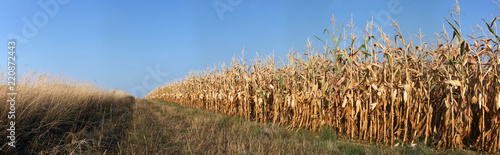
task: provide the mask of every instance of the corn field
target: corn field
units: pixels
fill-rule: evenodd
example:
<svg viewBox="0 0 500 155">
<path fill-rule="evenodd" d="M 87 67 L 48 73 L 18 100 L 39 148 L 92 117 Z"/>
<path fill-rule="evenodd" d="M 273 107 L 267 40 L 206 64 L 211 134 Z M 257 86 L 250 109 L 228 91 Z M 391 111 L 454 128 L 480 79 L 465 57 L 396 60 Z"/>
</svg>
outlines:
<svg viewBox="0 0 500 155">
<path fill-rule="evenodd" d="M 375 35 L 373 27 L 366 27 L 361 40 L 352 34 L 347 38 L 342 22 L 336 28 L 335 19 L 331 18 L 335 31 L 324 30 L 331 37 L 332 46 L 321 40 L 326 45 L 324 51 L 313 48 L 309 41 L 307 51 L 290 53 L 280 67 L 276 67 L 276 62 L 272 56 L 254 58 L 249 64 L 245 59 L 234 59 L 230 66 L 221 65 L 221 69 L 213 69 L 191 74 L 183 80 L 169 83 L 152 91 L 146 98 L 163 100 L 177 103 L 182 106 L 209 110 L 260 122 L 269 122 L 277 125 L 316 131 L 321 130 L 323 126 L 332 127 L 339 136 L 355 140 L 387 145 L 398 143 L 409 144 L 420 142 L 439 148 L 465 148 L 486 152 L 500 152 L 500 68 L 498 44 L 500 39 L 495 32 L 496 26 L 495 22 L 500 17 L 494 17 L 492 21 L 484 21 L 487 29 L 480 28 L 482 34 L 480 38 L 473 34 L 467 40 L 461 33 L 459 23 L 452 14 L 453 20 L 446 20 L 453 30 L 451 39 L 445 29 L 431 45 L 422 41 L 422 35 L 416 36 L 421 41 L 405 40 L 396 21 L 393 26 L 396 32 L 395 36 L 388 36 L 380 28 Z M 340 42 L 349 44 L 341 47 Z"/>
</svg>

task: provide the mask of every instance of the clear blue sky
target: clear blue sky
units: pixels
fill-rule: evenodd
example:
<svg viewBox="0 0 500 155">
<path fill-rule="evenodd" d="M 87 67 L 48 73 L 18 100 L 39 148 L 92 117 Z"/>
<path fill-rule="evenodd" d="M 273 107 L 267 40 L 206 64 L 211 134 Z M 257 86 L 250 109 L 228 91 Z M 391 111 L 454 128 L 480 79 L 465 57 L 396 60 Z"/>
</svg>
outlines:
<svg viewBox="0 0 500 155">
<path fill-rule="evenodd" d="M 13 34 L 26 39 L 18 39 L 18 61 L 19 71 L 32 70 L 43 72 L 61 73 L 74 79 L 94 82 L 106 89 L 117 88 L 142 97 L 153 88 L 172 80 L 182 78 L 192 70 L 202 70 L 210 66 L 224 62 L 229 64 L 234 54 L 239 55 L 245 48 L 245 58 L 253 58 L 257 51 L 261 56 L 274 53 L 276 57 L 284 57 L 293 48 L 302 52 L 309 37 L 319 49 L 321 44 L 314 36 L 328 39 L 322 32 L 325 28 L 332 29 L 330 18 L 334 14 L 337 21 L 349 22 L 352 15 L 357 26 L 362 29 L 372 17 L 381 16 L 383 20 L 374 20 L 389 32 L 394 28 L 384 24 L 386 14 L 398 21 L 404 34 L 417 34 L 420 27 L 429 39 L 434 39 L 434 33 L 439 33 L 445 21 L 443 17 L 450 17 L 448 10 L 452 9 L 454 1 L 416 0 L 385 0 L 381 1 L 341 0 L 328 1 L 324 0 L 309 1 L 285 0 L 268 1 L 258 0 L 194 0 L 188 1 L 174 0 L 140 1 L 136 0 L 120 1 L 87 0 L 83 1 L 69 0 L 62 1 L 50 0 L 2 0 L 0 4 L 0 33 L 5 48 L 8 38 Z M 481 19 L 491 19 L 491 14 L 496 15 L 500 13 L 496 4 L 488 0 L 480 1 L 460 1 L 463 29 L 465 33 L 470 32 L 468 26 L 475 22 L 484 25 Z M 2 71 L 6 71 L 7 54 L 0 54 Z M 168 75 L 153 75 L 147 70 L 148 66 L 154 71 L 157 67 Z M 51 4 L 46 11 L 39 3 L 58 4 L 57 11 Z M 27 31 L 30 24 L 36 28 L 37 32 Z M 451 28 L 446 24 L 447 29 L 451 33 Z M 217 8 L 222 11 L 218 13 Z"/>
</svg>

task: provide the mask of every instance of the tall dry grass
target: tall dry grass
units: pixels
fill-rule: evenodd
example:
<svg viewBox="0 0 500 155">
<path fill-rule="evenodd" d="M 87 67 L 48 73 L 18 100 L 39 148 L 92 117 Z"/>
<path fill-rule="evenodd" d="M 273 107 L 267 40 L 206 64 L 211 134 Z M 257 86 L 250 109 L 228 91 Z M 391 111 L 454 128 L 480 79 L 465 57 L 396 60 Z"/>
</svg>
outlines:
<svg viewBox="0 0 500 155">
<path fill-rule="evenodd" d="M 75 81 L 60 75 L 53 75 L 49 73 L 42 73 L 28 72 L 22 78 L 17 86 L 15 127 L 16 129 L 16 152 L 22 154 L 34 154 L 59 153 L 66 154 L 70 153 L 109 152 L 117 152 L 116 144 L 128 126 L 128 122 L 131 118 L 131 107 L 134 101 L 133 97 L 126 93 L 121 91 L 113 91 L 107 92 L 89 83 Z M 7 145 L 7 134 L 8 123 L 7 114 L 9 110 L 9 106 L 7 100 L 7 95 L 8 89 L 6 85 L 0 86 L 1 93 L 0 97 L 2 101 L 0 105 L 0 135 L 2 135 L 0 139 L 0 152 L 14 152 L 13 148 Z M 3 84 L 6 84 L 6 79 L 3 73 L 1 79 Z"/>
<path fill-rule="evenodd" d="M 278 68 L 273 57 L 258 57 L 249 63 L 243 59 L 234 59 L 230 66 L 191 74 L 183 80 L 172 82 L 156 89 L 147 95 L 146 99 L 158 99 L 177 103 L 182 106 L 204 109 L 260 122 L 269 122 L 286 127 L 309 129 L 315 131 L 327 126 L 334 128 L 338 135 L 352 139 L 380 144 L 393 145 L 399 142 L 406 144 L 421 142 L 439 148 L 466 148 L 479 151 L 498 152 L 500 148 L 500 77 L 498 44 L 500 39 L 496 34 L 496 20 L 500 20 L 498 16 L 491 21 L 485 21 L 486 29 L 480 29 L 483 35 L 479 36 L 473 34 L 467 38 L 460 31 L 459 10 L 458 6 L 451 20 L 446 20 L 453 30 L 451 38 L 445 29 L 432 45 L 423 41 L 421 34 L 416 37 L 421 41 L 405 40 L 396 21 L 393 25 L 397 34 L 389 37 L 382 30 L 368 27 L 364 30 L 363 37 L 345 36 L 343 24 L 338 29 L 332 17 L 333 33 L 325 29 L 333 43 L 322 52 L 308 44 L 309 50 L 302 55 L 296 52 L 288 55 L 287 63 Z M 341 47 L 344 42 L 348 46 Z"/>
</svg>

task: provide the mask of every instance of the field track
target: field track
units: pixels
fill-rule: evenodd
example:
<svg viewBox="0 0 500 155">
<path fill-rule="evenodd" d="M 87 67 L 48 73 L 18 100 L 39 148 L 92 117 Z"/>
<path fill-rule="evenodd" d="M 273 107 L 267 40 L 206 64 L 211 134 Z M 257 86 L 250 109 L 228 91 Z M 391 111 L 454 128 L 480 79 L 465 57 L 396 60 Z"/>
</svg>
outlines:
<svg viewBox="0 0 500 155">
<path fill-rule="evenodd" d="M 134 152 L 140 154 L 154 154 L 158 153 L 163 154 L 396 154 L 445 154 L 450 153 L 473 154 L 475 153 L 470 151 L 466 152 L 453 150 L 437 151 L 431 149 L 423 144 L 419 144 L 415 146 L 405 146 L 393 147 L 356 143 L 346 139 L 338 139 L 335 134 L 331 130 L 315 134 L 305 130 L 291 130 L 273 125 L 269 124 L 264 124 L 247 121 L 238 118 L 198 109 L 187 108 L 179 106 L 177 104 L 154 100 L 137 100 L 134 110 L 134 119 L 130 128 L 129 137 L 123 141 L 123 144 L 129 144 L 129 146 L 121 152 Z"/>
</svg>

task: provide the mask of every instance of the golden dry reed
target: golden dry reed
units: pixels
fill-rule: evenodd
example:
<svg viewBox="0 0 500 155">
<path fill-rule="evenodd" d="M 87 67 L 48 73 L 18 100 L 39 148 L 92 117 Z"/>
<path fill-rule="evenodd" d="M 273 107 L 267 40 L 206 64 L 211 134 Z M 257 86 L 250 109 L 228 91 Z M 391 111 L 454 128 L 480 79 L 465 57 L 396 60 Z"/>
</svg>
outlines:
<svg viewBox="0 0 500 155">
<path fill-rule="evenodd" d="M 110 151 L 117 149 L 116 144 L 124 132 L 126 128 L 134 98 L 124 91 L 105 91 L 97 87 L 90 83 L 74 81 L 61 75 L 53 75 L 46 73 L 27 72 L 19 81 L 16 88 L 17 92 L 15 110 L 16 149 L 18 154 L 56 154 L 60 153 L 65 154 L 73 154 L 71 153 L 83 154 L 90 152 L 101 152 Z M 8 139 L 6 137 L 8 134 L 7 130 L 9 123 L 7 117 L 10 107 L 7 92 L 9 92 L 7 85 L 0 85 L 0 100 L 0 136 L 0 154 L 5 154 L 12 153 L 14 148 L 7 145 Z M 0 71 L 0 83 L 7 84 L 7 79 L 5 74 Z"/>
<path fill-rule="evenodd" d="M 420 142 L 440 148 L 468 148 L 474 150 L 489 152 L 499 152 L 500 144 L 500 77 L 498 44 L 500 39 L 495 33 L 497 16 L 489 23 L 484 21 L 488 28 L 479 30 L 484 34 L 481 38 L 473 34 L 468 40 L 460 34 L 460 25 L 452 14 L 453 20 L 447 22 L 453 29 L 453 35 L 450 39 L 445 29 L 432 46 L 422 41 L 422 34 L 417 36 L 420 40 L 420 44 L 415 44 L 413 40 L 405 40 L 396 22 L 393 23 L 397 35 L 389 36 L 379 29 L 377 36 L 372 35 L 373 27 L 365 28 L 361 41 L 353 35 L 345 38 L 344 28 L 337 28 L 333 34 L 325 30 L 330 35 L 333 45 L 325 47 L 325 53 L 316 52 L 308 43 L 309 50 L 304 52 L 305 58 L 296 53 L 288 54 L 287 64 L 277 68 L 274 59 L 258 57 L 249 64 L 243 59 L 234 59 L 230 67 L 223 66 L 220 70 L 211 69 L 203 73 L 190 74 L 185 80 L 170 83 L 156 89 L 147 95 L 147 99 L 158 99 L 177 103 L 182 106 L 204 109 L 260 122 L 269 122 L 278 125 L 317 131 L 323 126 L 333 127 L 338 135 L 352 139 L 388 145 L 393 145 L 400 142 L 410 144 Z M 340 41 L 349 44 L 342 49 L 339 45 Z M 354 46 L 358 41 L 361 46 Z M 335 26 L 334 18 L 331 23 Z"/>
</svg>

